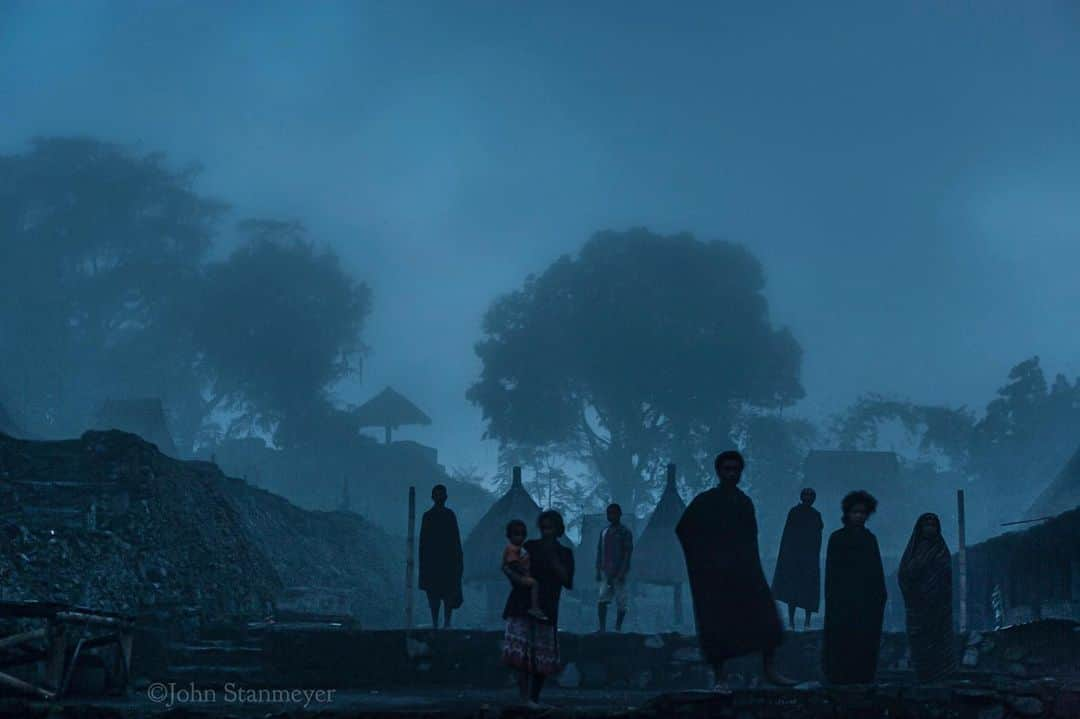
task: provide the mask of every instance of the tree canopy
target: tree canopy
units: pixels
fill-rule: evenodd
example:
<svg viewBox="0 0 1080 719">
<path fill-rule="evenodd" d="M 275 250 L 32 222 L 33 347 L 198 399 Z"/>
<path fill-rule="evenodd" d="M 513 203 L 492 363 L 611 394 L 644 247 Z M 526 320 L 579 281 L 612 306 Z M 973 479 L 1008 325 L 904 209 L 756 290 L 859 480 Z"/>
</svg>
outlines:
<svg viewBox="0 0 1080 719">
<path fill-rule="evenodd" d="M 589 240 L 575 257 L 561 257 L 540 275 L 527 277 L 521 289 L 498 298 L 485 315 L 482 340 L 475 347 L 483 365 L 480 379 L 469 389 L 467 397 L 482 409 L 489 437 L 516 444 L 574 443 L 604 480 L 611 497 L 629 507 L 647 499 L 646 485 L 660 475 L 670 456 L 680 456 L 693 463 L 730 443 L 735 420 L 744 406 L 780 407 L 804 396 L 799 378 L 801 350 L 793 335 L 769 322 L 763 267 L 745 247 L 724 241 L 701 242 L 689 234 L 661 235 L 642 228 L 623 232 L 601 232 Z"/>
<path fill-rule="evenodd" d="M 883 422 L 898 421 L 910 436 L 916 439 L 921 453 L 945 457 L 952 468 L 964 475 L 979 479 L 984 491 L 1000 500 L 994 504 L 1012 515 L 1019 514 L 1051 480 L 1075 451 L 1080 440 L 1080 380 L 1071 381 L 1060 373 L 1048 384 L 1037 356 L 1019 363 L 1010 370 L 1007 383 L 1001 386 L 980 417 L 968 409 L 921 404 L 875 395 L 864 395 L 835 421 L 834 432 L 843 448 L 872 448 L 878 445 L 878 429 Z"/>
<path fill-rule="evenodd" d="M 275 432 L 280 445 L 302 441 L 307 430 L 321 428 L 330 420 L 328 390 L 336 382 L 358 369 L 363 346 L 359 337 L 371 307 L 370 289 L 347 274 L 335 253 L 317 250 L 299 224 L 260 220 L 241 223 L 244 242 L 227 260 L 207 267 L 206 278 L 195 325 L 195 339 L 211 383 L 211 395 L 230 408 L 240 410 L 249 423 Z"/>
<path fill-rule="evenodd" d="M 170 429 L 185 454 L 208 432 L 216 407 L 239 409 L 239 423 L 273 429 L 290 441 L 306 427 L 318 427 L 337 437 L 357 433 L 346 414 L 329 405 L 328 389 L 358 365 L 363 324 L 372 303 L 369 289 L 352 278 L 332 253 L 316 249 L 300 224 L 270 220 L 240 222 L 241 246 L 223 262 L 208 262 L 228 207 L 195 191 L 196 169 L 172 170 L 160 154 L 142 154 L 130 148 L 86 138 L 50 138 L 33 141 L 25 152 L 0 157 L 0 353 L 0 390 L 26 430 L 45 437 L 80 434 L 106 398 L 159 397 L 169 412 Z"/>
</svg>

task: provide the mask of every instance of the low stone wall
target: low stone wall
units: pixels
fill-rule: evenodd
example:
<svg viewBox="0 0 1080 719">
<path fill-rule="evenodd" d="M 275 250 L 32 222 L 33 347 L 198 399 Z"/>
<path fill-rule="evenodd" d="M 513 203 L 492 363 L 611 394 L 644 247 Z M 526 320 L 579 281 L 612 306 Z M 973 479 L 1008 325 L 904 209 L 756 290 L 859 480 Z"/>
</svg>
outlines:
<svg viewBox="0 0 1080 719">
<path fill-rule="evenodd" d="M 407 635 L 401 631 L 325 631 L 292 629 L 268 632 L 264 640 L 264 658 L 268 682 L 300 682 L 303 686 L 334 687 L 454 686 L 464 688 L 491 688 L 509 685 L 513 678 L 500 662 L 501 632 L 427 631 Z M 675 634 L 655 635 L 623 634 L 585 635 L 560 633 L 560 647 L 565 669 L 556 680 L 561 686 L 588 689 L 669 690 L 706 687 L 711 675 L 701 659 L 695 637 Z M 777 653 L 778 666 L 785 674 L 803 681 L 820 680 L 820 632 L 792 634 Z M 905 671 L 907 650 L 903 635 L 891 634 L 883 638 L 882 671 Z M 734 685 L 753 687 L 760 683 L 760 657 L 750 656 L 728 663 Z"/>
</svg>

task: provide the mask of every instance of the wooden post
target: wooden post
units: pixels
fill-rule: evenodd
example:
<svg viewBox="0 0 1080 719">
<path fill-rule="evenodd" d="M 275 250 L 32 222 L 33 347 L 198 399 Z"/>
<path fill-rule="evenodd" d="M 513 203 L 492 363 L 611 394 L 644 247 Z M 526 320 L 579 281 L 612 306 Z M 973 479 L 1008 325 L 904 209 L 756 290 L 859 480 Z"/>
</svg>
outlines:
<svg viewBox="0 0 1080 719">
<path fill-rule="evenodd" d="M 965 509 L 964 490 L 957 490 L 958 545 L 958 575 L 959 631 L 962 633 L 967 631 L 967 579 L 966 556 L 965 515 Z"/>
<path fill-rule="evenodd" d="M 522 472 L 520 466 L 514 466 L 512 469 L 512 485 L 517 486 L 522 485 L 522 477 L 521 479 Z"/>
<path fill-rule="evenodd" d="M 416 499 L 415 486 L 410 486 L 408 496 L 408 521 L 407 544 L 405 613 L 405 626 L 407 630 L 411 630 L 413 626 L 414 583 L 415 529 L 415 509 Z"/>
</svg>

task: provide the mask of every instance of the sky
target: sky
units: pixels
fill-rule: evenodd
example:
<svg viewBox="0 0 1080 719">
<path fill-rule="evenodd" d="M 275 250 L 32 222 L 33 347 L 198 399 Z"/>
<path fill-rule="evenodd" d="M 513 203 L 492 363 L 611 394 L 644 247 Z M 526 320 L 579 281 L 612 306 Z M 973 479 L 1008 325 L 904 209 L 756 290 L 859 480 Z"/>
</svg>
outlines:
<svg viewBox="0 0 1080 719">
<path fill-rule="evenodd" d="M 473 351 L 488 304 L 600 230 L 641 226 L 745 243 L 764 263 L 773 320 L 791 328 L 804 350 L 805 415 L 824 418 L 866 391 L 982 409 L 1015 363 L 1037 354 L 1048 372 L 1080 373 L 1080 281 L 1080 4 L 1068 1 L 890 2 L 408 2 L 74 2 L 0 0 L 0 152 L 17 151 L 34 135 L 88 135 L 166 154 L 178 165 L 201 164 L 200 191 L 231 203 L 234 217 L 300 219 L 374 290 L 374 308 L 363 339 L 372 348 L 360 376 L 342 388 L 342 401 L 359 403 L 391 384 L 432 416 L 433 426 L 398 433 L 438 447 L 444 465 L 494 471 L 495 446 L 482 440 L 481 414 L 463 396 L 480 369 Z"/>
</svg>

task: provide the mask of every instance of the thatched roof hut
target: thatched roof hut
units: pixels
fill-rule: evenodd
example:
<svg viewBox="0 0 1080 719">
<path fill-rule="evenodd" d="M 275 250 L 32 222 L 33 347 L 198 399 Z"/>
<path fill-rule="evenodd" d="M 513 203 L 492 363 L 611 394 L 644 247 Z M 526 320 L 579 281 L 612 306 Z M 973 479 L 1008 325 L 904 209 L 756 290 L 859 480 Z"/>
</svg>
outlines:
<svg viewBox="0 0 1080 719">
<path fill-rule="evenodd" d="M 526 491 L 522 483 L 520 467 L 514 467 L 511 488 L 492 505 L 476 524 L 463 545 L 464 561 L 464 580 L 468 582 L 506 581 L 500 566 L 501 553 L 507 543 L 506 526 L 511 519 L 520 519 L 526 523 L 531 537 L 535 538 L 537 531 L 535 527 L 541 508 Z"/>
<path fill-rule="evenodd" d="M 141 398 L 137 399 L 106 400 L 98 414 L 93 429 L 104 430 L 115 429 L 137 435 L 146 441 L 155 445 L 161 453 L 173 457 L 179 457 L 178 452 L 168 427 L 162 402 L 159 398 Z"/>
<path fill-rule="evenodd" d="M 667 470 L 667 483 L 656 507 L 637 541 L 633 557 L 631 574 L 640 582 L 670 586 L 679 585 L 687 581 L 686 571 L 681 549 L 674 529 L 687 506 L 677 492 L 675 465 L 669 464 Z"/>
<path fill-rule="evenodd" d="M 384 427 L 386 444 L 390 444 L 392 439 L 392 430 L 408 425 L 431 425 L 430 417 L 409 400 L 391 387 L 387 387 L 383 391 L 367 402 L 353 410 L 353 415 L 358 421 L 358 427 Z"/>
</svg>

